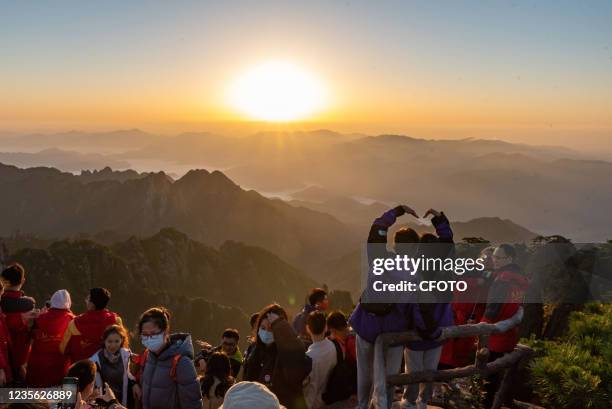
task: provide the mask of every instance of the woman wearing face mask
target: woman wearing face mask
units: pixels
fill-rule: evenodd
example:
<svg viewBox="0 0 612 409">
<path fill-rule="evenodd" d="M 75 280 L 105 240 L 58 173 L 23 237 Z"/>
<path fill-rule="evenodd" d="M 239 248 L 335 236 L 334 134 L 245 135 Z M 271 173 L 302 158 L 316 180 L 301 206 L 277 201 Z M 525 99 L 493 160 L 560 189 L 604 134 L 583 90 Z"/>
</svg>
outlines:
<svg viewBox="0 0 612 409">
<path fill-rule="evenodd" d="M 102 339 L 103 344 L 101 349 L 90 358 L 96 365 L 97 369 L 95 387 L 102 388 L 104 384 L 109 384 L 118 401 L 127 407 L 133 407 L 132 399 L 129 399 L 130 395 L 131 387 L 134 381 L 134 377 L 129 370 L 129 365 L 131 352 L 128 348 L 128 335 L 126 329 L 118 325 L 111 325 L 104 331 Z"/>
<path fill-rule="evenodd" d="M 146 349 L 141 360 L 141 377 L 140 375 L 142 404 L 143 409 L 170 409 L 174 408 L 187 409 L 202 409 L 202 396 L 195 368 L 193 362 L 194 352 L 190 334 L 180 333 L 170 334 L 170 314 L 164 307 L 155 307 L 143 312 L 138 325 L 142 343 Z"/>
<path fill-rule="evenodd" d="M 312 362 L 306 354 L 306 348 L 288 321 L 286 311 L 276 303 L 266 307 L 260 312 L 256 327 L 257 335 L 255 346 L 245 364 L 245 380 L 259 382 L 269 387 L 277 396 L 281 404 L 290 409 L 302 409 L 306 407 L 302 389 L 303 380 L 307 377 L 312 367 Z"/>
</svg>

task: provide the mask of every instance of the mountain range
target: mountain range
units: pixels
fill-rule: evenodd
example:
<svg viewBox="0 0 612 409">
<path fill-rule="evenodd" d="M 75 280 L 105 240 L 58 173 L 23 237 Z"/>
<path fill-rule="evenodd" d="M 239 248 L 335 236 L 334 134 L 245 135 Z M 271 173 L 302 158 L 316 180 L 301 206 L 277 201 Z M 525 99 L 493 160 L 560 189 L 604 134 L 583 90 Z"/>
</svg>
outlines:
<svg viewBox="0 0 612 409">
<path fill-rule="evenodd" d="M 116 180 L 116 173 L 109 179 L 91 181 L 91 174 L 77 176 L 49 168 L 20 169 L 12 166 L 0 165 L 0 190 L 4 193 L 0 207 L 0 235 L 8 235 L 17 231 L 48 237 L 62 237 L 110 231 L 120 234 L 146 236 L 166 227 L 175 227 L 197 240 L 216 246 L 228 240 L 256 244 L 305 269 L 311 270 L 328 260 L 357 246 L 358 240 L 349 228 L 330 215 L 304 208 L 297 208 L 283 202 L 266 198 L 254 191 L 243 190 L 219 171 L 193 170 L 176 181 L 162 172 L 122 181 Z"/>
<path fill-rule="evenodd" d="M 99 286 L 110 289 L 113 295 L 110 307 L 119 312 L 133 330 L 140 312 L 157 304 L 167 306 L 176 317 L 173 323 L 175 330 L 189 330 L 197 337 L 216 342 L 225 327 L 237 327 L 244 333 L 248 332 L 248 314 L 255 312 L 274 300 L 294 311 L 300 306 L 305 293 L 316 284 L 301 272 L 267 251 L 257 247 L 229 241 L 215 249 L 193 240 L 173 229 L 163 229 L 153 236 L 141 239 L 134 237 L 108 246 L 86 240 L 57 240 L 39 248 L 26 246 L 14 249 L 2 257 L 4 265 L 14 260 L 22 263 L 27 271 L 27 282 L 24 290 L 42 305 L 56 289 L 67 288 L 72 295 L 74 311 L 83 311 L 85 297 L 89 288 Z"/>
<path fill-rule="evenodd" d="M 467 220 L 483 217 L 498 217 L 510 220 L 544 234 L 560 234 L 582 242 L 604 241 L 610 238 L 609 226 L 612 222 L 612 214 L 600 212 L 612 202 L 612 191 L 604 188 L 612 177 L 612 162 L 593 160 L 585 153 L 557 146 L 538 146 L 487 139 L 442 140 L 417 138 L 403 135 L 377 135 L 344 134 L 327 130 L 296 132 L 291 131 L 261 132 L 243 136 L 231 136 L 208 132 L 194 132 L 171 136 L 159 136 L 135 129 L 100 133 L 69 132 L 60 134 L 13 136 L 0 139 L 0 146 L 13 148 L 28 147 L 73 149 L 111 153 L 107 160 L 126 162 L 141 170 L 164 169 L 177 180 L 187 167 L 217 169 L 242 186 L 269 196 L 278 196 L 316 185 L 342 198 L 365 198 L 371 203 L 405 203 L 422 211 L 431 207 L 447 209 L 448 214 L 455 220 Z M 341 217 L 337 209 L 353 203 L 336 201 L 327 204 L 291 203 L 300 206 L 335 214 L 339 220 L 352 224 L 356 221 Z M 350 211 L 358 218 L 359 211 Z M 363 216 L 370 214 L 366 208 Z"/>
</svg>

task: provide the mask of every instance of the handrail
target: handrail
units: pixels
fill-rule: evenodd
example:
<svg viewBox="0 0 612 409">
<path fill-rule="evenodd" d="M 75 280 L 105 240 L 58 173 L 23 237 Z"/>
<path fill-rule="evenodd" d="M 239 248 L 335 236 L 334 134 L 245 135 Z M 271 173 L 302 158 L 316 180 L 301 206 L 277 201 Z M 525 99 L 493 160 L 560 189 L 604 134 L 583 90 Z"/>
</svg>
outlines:
<svg viewBox="0 0 612 409">
<path fill-rule="evenodd" d="M 375 342 L 373 372 L 374 370 L 372 398 L 375 408 L 387 408 L 387 383 L 398 385 L 421 382 L 422 377 L 432 376 L 430 372 L 438 373 L 443 371 L 420 371 L 410 374 L 402 374 L 386 376 L 385 352 L 388 347 L 403 345 L 409 342 L 425 340 L 417 332 L 413 331 L 386 333 L 378 336 Z M 489 335 L 505 332 L 519 325 L 524 315 L 524 309 L 520 306 L 516 313 L 508 319 L 494 323 L 486 323 L 468 324 L 441 328 L 441 335 L 434 341 L 441 341 L 452 338 L 480 337 L 482 344 L 486 344 Z M 516 354 L 508 358 L 505 356 L 487 364 L 488 354 L 488 349 L 481 350 L 477 355 L 477 361 L 474 365 L 464 368 L 457 368 L 465 371 L 448 372 L 446 370 L 442 376 L 443 380 L 466 376 L 470 374 L 483 373 L 487 374 L 496 372 L 509 366 L 506 361 L 514 365 L 532 352 L 529 347 L 521 346 Z M 504 359 L 501 363 L 497 362 Z"/>
</svg>

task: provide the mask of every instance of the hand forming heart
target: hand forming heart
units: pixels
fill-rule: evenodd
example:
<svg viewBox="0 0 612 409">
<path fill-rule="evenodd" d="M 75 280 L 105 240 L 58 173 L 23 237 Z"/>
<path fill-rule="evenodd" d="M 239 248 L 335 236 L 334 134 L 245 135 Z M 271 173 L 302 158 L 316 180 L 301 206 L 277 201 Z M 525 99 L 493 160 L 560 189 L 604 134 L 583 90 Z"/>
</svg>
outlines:
<svg viewBox="0 0 612 409">
<path fill-rule="evenodd" d="M 442 213 L 432 208 L 431 208 L 424 214 L 423 218 L 427 218 L 430 214 L 431 215 L 435 217 L 439 217 Z M 401 205 L 406 214 L 409 214 L 413 216 L 418 219 L 419 217 L 415 211 L 410 207 L 406 205 Z"/>
</svg>

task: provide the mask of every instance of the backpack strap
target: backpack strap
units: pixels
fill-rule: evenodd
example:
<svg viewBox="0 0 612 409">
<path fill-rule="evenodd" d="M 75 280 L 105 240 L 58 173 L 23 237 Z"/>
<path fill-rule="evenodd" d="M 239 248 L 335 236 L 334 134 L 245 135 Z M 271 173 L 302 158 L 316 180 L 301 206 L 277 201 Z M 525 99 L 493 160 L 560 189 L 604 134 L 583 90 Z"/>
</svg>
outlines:
<svg viewBox="0 0 612 409">
<path fill-rule="evenodd" d="M 148 357 L 149 351 L 150 350 L 146 349 L 145 350 L 142 355 L 139 366 L 139 377 L 138 375 L 139 380 L 142 379 L 142 373 L 143 375 L 145 365 Z"/>
<path fill-rule="evenodd" d="M 175 354 L 172 360 L 172 364 L 170 372 L 170 376 L 174 383 L 175 382 L 177 381 L 177 373 L 176 375 L 177 370 L 177 366 L 179 361 L 180 361 L 181 355 L 179 354 L 176 355 Z"/>
<path fill-rule="evenodd" d="M 331 339 L 332 343 L 333 343 L 336 350 L 337 360 L 337 365 L 344 361 L 344 355 L 341 347 L 338 341 Z"/>
<path fill-rule="evenodd" d="M 99 374 L 102 385 L 101 386 L 102 390 L 104 388 L 106 381 L 104 377 L 102 372 L 101 363 L 99 362 L 95 362 L 97 373 L 98 374 Z"/>
</svg>

